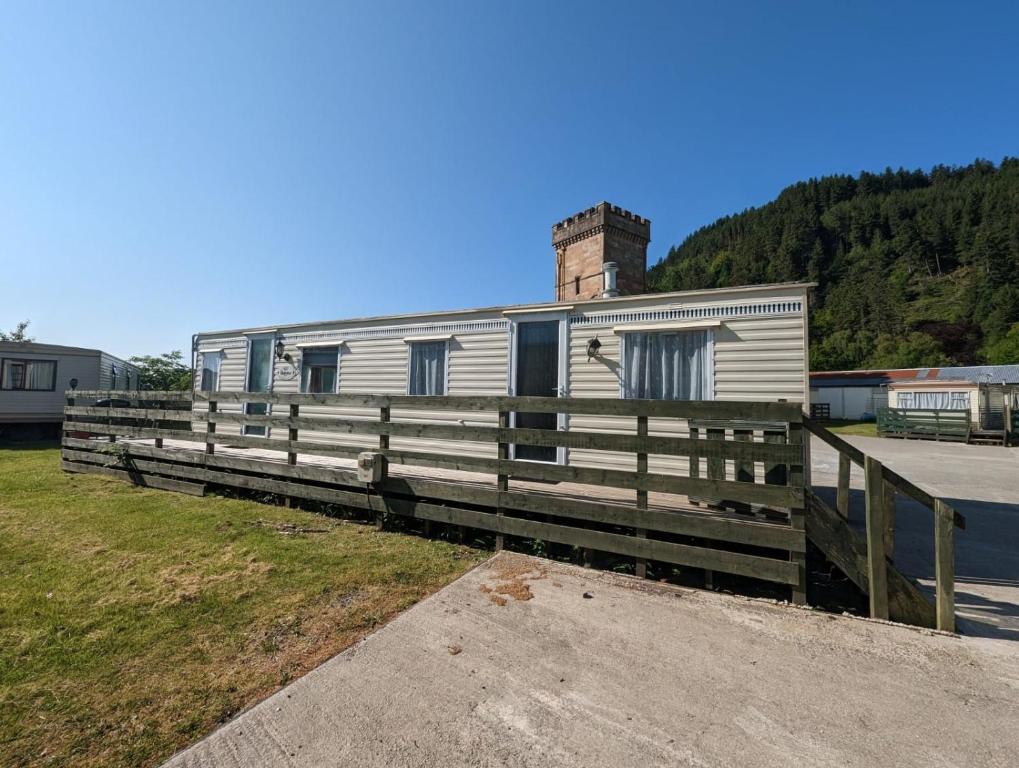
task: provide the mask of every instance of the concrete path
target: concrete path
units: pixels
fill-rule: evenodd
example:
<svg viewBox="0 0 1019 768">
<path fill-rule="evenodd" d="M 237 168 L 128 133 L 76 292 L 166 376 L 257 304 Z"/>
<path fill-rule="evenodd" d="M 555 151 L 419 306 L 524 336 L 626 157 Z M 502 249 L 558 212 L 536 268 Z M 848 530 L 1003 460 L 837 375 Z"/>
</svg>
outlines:
<svg viewBox="0 0 1019 768">
<path fill-rule="evenodd" d="M 1019 448 L 1009 448 L 881 438 L 847 437 L 849 441 L 932 494 L 945 498 L 967 518 L 967 530 L 956 530 L 957 608 L 961 631 L 971 635 L 1019 639 Z M 927 508 L 897 493 L 896 508 L 895 562 L 901 570 L 933 590 L 934 552 L 932 516 Z M 838 464 L 835 451 L 814 437 L 811 443 L 812 483 L 833 504 Z M 863 531 L 863 470 L 853 466 L 850 522 Z"/>
<path fill-rule="evenodd" d="M 408 611 L 352 649 L 336 657 L 168 762 L 171 767 L 366 766 L 691 766 L 1012 766 L 1019 751 L 1019 644 L 998 640 L 962 638 L 701 591 L 685 590 L 503 553 Z"/>
</svg>

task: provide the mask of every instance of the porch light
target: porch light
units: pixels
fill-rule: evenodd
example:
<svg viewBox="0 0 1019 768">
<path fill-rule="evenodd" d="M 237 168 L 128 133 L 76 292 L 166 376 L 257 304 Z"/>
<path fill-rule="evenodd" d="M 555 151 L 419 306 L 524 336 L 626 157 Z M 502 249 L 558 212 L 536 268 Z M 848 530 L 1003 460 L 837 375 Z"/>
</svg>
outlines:
<svg viewBox="0 0 1019 768">
<path fill-rule="evenodd" d="M 70 378 L 69 385 L 71 389 L 72 390 L 76 390 L 77 387 L 79 382 L 77 378 Z"/>
<path fill-rule="evenodd" d="M 285 347 L 284 343 L 282 339 L 278 339 L 275 345 L 275 354 L 277 359 L 283 359 L 285 352 Z"/>
<path fill-rule="evenodd" d="M 589 362 L 592 358 L 597 356 L 601 347 L 601 343 L 596 336 L 595 338 L 590 341 L 587 347 L 587 353 Z"/>
</svg>

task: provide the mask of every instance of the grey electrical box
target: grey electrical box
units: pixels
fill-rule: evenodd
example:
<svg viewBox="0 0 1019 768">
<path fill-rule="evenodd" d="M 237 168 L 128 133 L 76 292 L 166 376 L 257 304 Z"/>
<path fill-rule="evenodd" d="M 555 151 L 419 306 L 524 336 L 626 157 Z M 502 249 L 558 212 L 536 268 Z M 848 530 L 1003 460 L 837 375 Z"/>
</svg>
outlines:
<svg viewBox="0 0 1019 768">
<path fill-rule="evenodd" d="M 379 452 L 367 451 L 359 453 L 357 463 L 357 472 L 358 480 L 362 482 L 371 483 L 378 482 L 386 478 L 387 461 L 385 455 Z"/>
</svg>

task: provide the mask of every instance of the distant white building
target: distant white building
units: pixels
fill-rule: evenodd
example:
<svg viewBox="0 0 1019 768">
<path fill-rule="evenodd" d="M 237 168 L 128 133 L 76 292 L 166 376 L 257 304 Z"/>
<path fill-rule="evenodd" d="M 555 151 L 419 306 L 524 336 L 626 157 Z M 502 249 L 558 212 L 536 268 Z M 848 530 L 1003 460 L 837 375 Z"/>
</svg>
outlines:
<svg viewBox="0 0 1019 768">
<path fill-rule="evenodd" d="M 973 426 L 997 429 L 1006 399 L 1019 397 L 1019 365 L 1003 365 L 880 370 L 814 372 L 810 373 L 810 399 L 812 410 L 817 416 L 826 409 L 831 419 L 862 420 L 874 419 L 878 408 L 887 407 L 908 409 L 957 410 L 970 411 Z"/>
<path fill-rule="evenodd" d="M 84 390 L 109 389 L 139 389 L 139 369 L 130 363 L 100 350 L 29 342 L 0 342 L 0 424 L 35 423 L 52 423 L 63 421 L 63 408 L 66 402 L 65 391 L 74 387 Z"/>
</svg>

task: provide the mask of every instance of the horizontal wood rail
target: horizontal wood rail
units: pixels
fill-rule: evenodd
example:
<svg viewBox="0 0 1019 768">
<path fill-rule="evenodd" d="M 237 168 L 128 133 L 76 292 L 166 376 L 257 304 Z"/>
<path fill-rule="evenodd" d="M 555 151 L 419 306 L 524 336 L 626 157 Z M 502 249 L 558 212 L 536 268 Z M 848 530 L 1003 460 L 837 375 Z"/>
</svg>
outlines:
<svg viewBox="0 0 1019 768">
<path fill-rule="evenodd" d="M 194 419 L 220 423 L 226 422 L 247 425 L 259 425 L 338 433 L 455 440 L 474 442 L 504 443 L 642 453 L 785 463 L 802 461 L 802 449 L 794 445 L 693 439 L 673 437 L 625 435 L 595 432 L 465 426 L 448 424 L 379 422 L 362 419 L 356 420 L 322 417 L 292 417 L 285 415 L 251 415 L 219 412 L 209 413 L 195 412 Z"/>
<path fill-rule="evenodd" d="M 498 547 L 505 535 L 529 537 L 636 558 L 638 574 L 656 561 L 790 584 L 794 601 L 805 600 L 805 555 L 802 415 L 797 404 L 512 397 L 431 397 L 218 392 L 209 393 L 89 391 L 68 393 L 63 442 L 63 468 L 191 493 L 213 485 L 365 509 L 376 515 L 401 515 L 493 532 Z M 612 430 L 599 431 L 510 428 L 512 411 L 620 416 Z M 609 457 L 591 466 L 510 459 L 510 445 L 559 446 Z M 359 480 L 352 461 L 369 448 L 385 457 L 391 470 L 382 479 L 367 485 Z M 268 414 L 238 413 L 238 404 L 266 403 L 274 407 Z M 486 412 L 488 425 L 456 423 L 465 414 Z M 664 461 L 668 470 L 648 471 L 648 456 L 684 458 Z M 373 416 L 357 418 L 347 411 L 328 409 L 372 409 Z M 400 440 L 428 441 L 423 450 L 409 450 Z M 266 435 L 245 434 L 242 427 L 264 428 Z M 596 466 L 605 462 L 624 462 L 618 467 Z M 492 455 L 479 455 L 486 443 Z"/>
<path fill-rule="evenodd" d="M 195 402 L 287 404 L 321 406 L 470 411 L 510 411 L 534 413 L 558 413 L 591 415 L 642 416 L 687 419 L 727 419 L 777 421 L 799 423 L 803 417 L 799 404 L 776 402 L 684 401 L 637 400 L 613 398 L 563 398 L 492 396 L 435 396 L 431 397 L 358 394 L 343 395 L 223 392 L 195 392 Z"/>
</svg>

